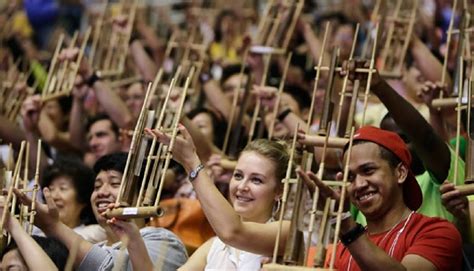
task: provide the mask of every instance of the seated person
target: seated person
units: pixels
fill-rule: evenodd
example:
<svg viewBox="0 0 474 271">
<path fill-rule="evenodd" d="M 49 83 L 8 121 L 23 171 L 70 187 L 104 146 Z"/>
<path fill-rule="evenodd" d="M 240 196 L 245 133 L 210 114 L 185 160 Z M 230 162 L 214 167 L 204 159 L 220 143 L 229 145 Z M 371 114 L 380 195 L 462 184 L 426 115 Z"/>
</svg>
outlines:
<svg viewBox="0 0 474 271">
<path fill-rule="evenodd" d="M 461 250 L 461 236 L 452 223 L 440 218 L 432 218 L 416 213 L 423 200 L 421 190 L 409 166 L 411 162 L 411 156 L 403 140 L 395 133 L 370 126 L 361 127 L 355 134 L 353 146 L 350 152 L 346 149 L 344 158 L 349 159 L 349 167 L 347 193 L 348 198 L 365 216 L 367 220 L 367 227 L 357 223 L 350 215 L 342 219 L 340 231 L 340 237 L 341 243 L 337 243 L 337 249 L 334 268 L 341 270 L 376 270 L 382 267 L 391 270 L 460 270 L 462 257 Z M 320 181 L 313 172 L 305 172 L 298 170 L 299 175 L 312 187 L 319 186 L 320 194 L 336 200 L 341 200 L 340 193 L 333 190 Z M 342 180 L 342 173 L 338 173 L 338 178 Z"/>
<path fill-rule="evenodd" d="M 129 239 L 125 256 L 127 266 L 126 270 L 153 270 L 153 263 L 160 263 L 159 270 L 175 270 L 185 262 L 187 258 L 183 244 L 176 237 L 173 233 L 161 228 L 148 227 L 140 229 L 146 222 L 142 219 L 136 219 L 132 221 L 125 221 L 114 218 L 107 220 L 104 214 L 117 199 L 127 158 L 127 153 L 116 153 L 101 157 L 94 166 L 96 176 L 91 201 L 93 211 L 97 221 L 107 234 L 107 241 L 94 245 L 83 239 L 72 230 L 59 220 L 58 211 L 48 187 L 43 189 L 47 205 L 38 203 L 35 224 L 48 236 L 56 238 L 65 244 L 70 249 L 77 246 L 78 250 L 74 263 L 76 270 L 112 270 L 119 254 L 122 238 Z M 31 201 L 23 194 L 16 190 L 15 192 L 21 202 L 27 204 Z"/>
<path fill-rule="evenodd" d="M 264 257 L 272 255 L 276 236 L 279 228 L 279 223 L 273 221 L 273 217 L 278 211 L 283 191 L 281 180 L 285 177 L 290 156 L 284 143 L 261 139 L 250 142 L 241 153 L 229 185 L 229 192 L 230 204 L 218 190 L 204 168 L 197 154 L 191 137 L 187 130 L 182 126 L 180 131 L 184 138 L 178 137 L 174 144 L 173 155 L 174 159 L 182 164 L 189 176 L 207 219 L 215 231 L 217 237 L 210 239 L 195 252 L 180 270 L 201 270 L 205 269 L 220 270 L 260 270 L 261 263 Z M 150 129 L 146 131 L 155 135 L 161 143 L 169 144 L 170 138 L 159 131 Z M 281 241 L 286 240 L 289 230 L 289 221 L 283 222 Z"/>
<path fill-rule="evenodd" d="M 94 188 L 94 172 L 78 160 L 64 157 L 57 160 L 54 164 L 47 167 L 42 175 L 40 183 L 41 187 L 48 187 L 51 193 L 52 198 L 56 204 L 61 222 L 71 228 L 89 242 L 96 243 L 105 240 L 106 237 L 104 229 L 98 225 L 92 210 L 90 198 Z"/>
</svg>

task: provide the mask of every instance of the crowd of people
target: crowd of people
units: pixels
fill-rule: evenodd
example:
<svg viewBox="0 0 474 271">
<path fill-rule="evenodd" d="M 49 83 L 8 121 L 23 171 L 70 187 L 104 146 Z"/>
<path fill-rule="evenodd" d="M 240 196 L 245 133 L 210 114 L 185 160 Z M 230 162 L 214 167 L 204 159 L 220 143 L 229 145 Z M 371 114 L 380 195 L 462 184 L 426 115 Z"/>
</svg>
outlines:
<svg viewBox="0 0 474 271">
<path fill-rule="evenodd" d="M 34 154 L 40 148 L 40 160 L 31 154 L 25 176 L 31 185 L 13 189 L 16 203 L 30 206 L 35 199 L 34 228 L 30 236 L 24 222 L 12 213 L 2 211 L 3 233 L 0 270 L 261 270 L 269 262 L 281 263 L 293 234 L 295 206 L 303 206 L 299 224 L 309 224 L 313 194 L 318 196 L 318 214 L 325 209 L 321 202 L 345 202 L 336 231 L 330 230 L 328 236 L 338 234 L 338 243 L 325 245 L 336 250 L 327 249 L 323 266 L 343 270 L 472 270 L 474 199 L 459 190 L 472 177 L 467 174 L 473 166 L 470 155 L 470 108 L 437 107 L 432 104 L 434 99 L 462 92 L 473 67 L 470 47 L 463 46 L 461 35 L 447 35 L 451 21 L 455 30 L 466 20 L 461 3 L 453 10 L 453 0 L 419 0 L 412 30 L 404 38 L 409 40 L 405 54 L 399 54 L 401 75 L 387 77 L 380 71 L 381 53 L 371 59 L 365 48 L 376 35 L 382 42 L 387 35 L 389 21 L 375 15 L 379 1 L 345 0 L 336 1 L 306 0 L 301 12 L 277 37 L 290 37 L 287 51 L 293 55 L 286 69 L 287 54 L 274 53 L 271 57 L 249 49 L 261 35 L 258 24 L 269 1 L 140 1 L 131 24 L 129 14 L 105 13 L 104 24 L 122 35 L 132 26 L 128 44 L 101 44 L 106 48 L 126 45 L 126 59 L 122 75 L 110 77 L 102 76 L 90 55 L 92 43 L 87 44 L 69 95 L 47 100 L 42 96 L 59 37 L 64 34 L 67 47 L 56 53 L 58 63 L 74 62 L 83 52 L 71 43 L 76 30 L 81 41 L 88 26 L 94 26 L 105 8 L 116 9 L 123 1 L 0 0 L 0 90 L 26 94 L 18 101 L 0 100 L 1 114 L 10 102 L 22 103 L 15 118 L 0 114 L 0 169 L 11 169 L 11 148 L 17 154 L 23 141 L 29 142 L 29 153 Z M 124 206 L 120 200 L 124 178 L 127 174 L 130 152 L 146 150 L 130 149 L 135 134 L 142 134 L 144 141 L 156 140 L 162 146 L 171 146 L 172 161 L 164 174 L 160 205 L 165 212 L 163 217 L 128 218 L 108 217 L 108 211 Z M 193 63 L 197 58 L 200 62 L 179 120 L 177 137 L 158 127 L 135 130 L 143 108 L 157 110 L 169 84 L 164 83 L 144 107 L 148 85 L 160 71 L 169 83 L 178 64 Z M 179 54 L 169 54 L 171 41 L 177 31 L 188 31 L 188 36 L 199 35 L 204 54 L 176 63 Z M 349 138 L 346 127 L 355 127 L 355 134 L 342 148 L 310 144 L 312 135 Z M 307 231 L 307 225 L 298 225 L 311 241 L 292 248 L 304 253 L 311 247 L 320 249 L 318 240 L 325 231 Z M 366 87 L 371 90 L 367 103 L 340 97 L 342 90 L 361 94 Z M 288 179 L 296 179 L 304 183 L 305 196 L 298 205 L 295 189 L 288 188 Z M 38 197 L 31 195 L 36 164 L 40 173 Z M 256 108 L 260 109 L 257 133 L 253 132 L 253 115 Z M 324 180 L 347 181 L 347 186 L 337 189 Z M 340 68 L 320 73 L 313 68 L 318 64 Z M 176 112 L 178 95 L 173 96 L 166 111 Z M 330 104 L 333 112 L 356 112 L 340 119 L 335 113 L 328 118 Z M 287 15 L 286 2 L 277 0 L 282 18 Z M 384 1 L 388 15 L 398 1 Z M 362 72 L 372 61 L 376 65 L 370 74 Z M 465 12 L 474 11 L 474 4 L 466 2 Z M 315 215 L 315 224 L 324 227 L 321 216 Z M 382 34 L 377 35 L 372 31 L 378 21 Z M 413 1 L 403 1 L 402 7 L 410 10 Z M 138 200 L 139 181 L 131 196 Z M 11 205 L 3 198 L 0 211 Z M 321 163 L 325 174 L 317 174 Z M 311 266 L 311 260 L 297 265 Z M 312 166 L 305 166 L 309 156 Z M 460 61 L 466 68 L 458 69 Z"/>
</svg>

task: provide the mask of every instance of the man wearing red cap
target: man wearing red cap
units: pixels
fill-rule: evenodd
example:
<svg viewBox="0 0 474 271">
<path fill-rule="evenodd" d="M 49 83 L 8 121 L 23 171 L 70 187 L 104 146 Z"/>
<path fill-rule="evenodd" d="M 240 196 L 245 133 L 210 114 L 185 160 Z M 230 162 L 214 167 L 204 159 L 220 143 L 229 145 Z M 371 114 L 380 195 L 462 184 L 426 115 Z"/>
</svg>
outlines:
<svg viewBox="0 0 474 271">
<path fill-rule="evenodd" d="M 461 237 L 455 227 L 449 222 L 440 218 L 430 218 L 415 212 L 422 203 L 422 196 L 420 188 L 409 166 L 411 162 L 411 155 L 402 139 L 396 133 L 369 126 L 359 128 L 355 135 L 350 158 L 345 151 L 345 159 L 349 159 L 349 169 L 347 193 L 350 200 L 365 216 L 367 220 L 366 228 L 355 222 L 351 216 L 345 216 L 341 223 L 340 242 L 337 247 L 335 267 L 339 270 L 378 270 L 382 268 L 388 270 L 461 270 Z M 313 173 L 298 171 L 299 175 L 309 184 L 315 183 L 320 189 L 320 194 L 339 200 L 340 194 L 321 183 Z M 342 173 L 338 173 L 338 178 L 342 178 Z"/>
</svg>

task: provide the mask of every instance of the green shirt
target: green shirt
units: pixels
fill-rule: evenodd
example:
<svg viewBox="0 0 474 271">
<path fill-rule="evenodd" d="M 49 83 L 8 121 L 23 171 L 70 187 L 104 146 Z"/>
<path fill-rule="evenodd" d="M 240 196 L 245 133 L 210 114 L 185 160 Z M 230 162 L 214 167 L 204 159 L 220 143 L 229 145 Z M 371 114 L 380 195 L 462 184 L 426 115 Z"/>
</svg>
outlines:
<svg viewBox="0 0 474 271">
<path fill-rule="evenodd" d="M 417 212 L 430 217 L 440 217 L 446 219 L 451 222 L 453 222 L 454 218 L 452 214 L 443 206 L 439 189 L 440 185 L 445 181 L 438 181 L 429 171 L 425 171 L 422 175 L 415 176 L 421 188 L 423 199 L 422 205 Z M 450 158 L 451 162 L 447 180 L 448 180 L 456 185 L 464 184 L 465 164 L 461 158 L 458 158 L 458 171 L 456 180 L 454 180 L 455 159 L 456 155 L 454 151 L 449 147 L 451 157 Z M 351 206 L 351 212 L 356 221 L 366 226 L 366 220 L 363 214 L 353 206 Z"/>
</svg>

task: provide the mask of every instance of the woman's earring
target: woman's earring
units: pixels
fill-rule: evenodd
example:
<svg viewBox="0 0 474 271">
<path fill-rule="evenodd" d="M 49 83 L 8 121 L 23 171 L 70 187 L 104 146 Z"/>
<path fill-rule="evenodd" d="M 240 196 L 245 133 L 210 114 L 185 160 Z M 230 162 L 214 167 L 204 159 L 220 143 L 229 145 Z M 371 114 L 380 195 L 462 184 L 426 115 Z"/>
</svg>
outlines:
<svg viewBox="0 0 474 271">
<path fill-rule="evenodd" d="M 281 207 L 281 203 L 282 199 L 280 198 L 278 198 L 277 202 L 276 200 L 276 205 L 274 205 L 273 209 L 272 216 L 274 216 L 279 212 Z"/>
</svg>

